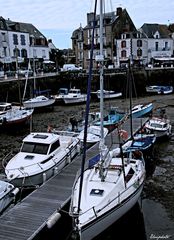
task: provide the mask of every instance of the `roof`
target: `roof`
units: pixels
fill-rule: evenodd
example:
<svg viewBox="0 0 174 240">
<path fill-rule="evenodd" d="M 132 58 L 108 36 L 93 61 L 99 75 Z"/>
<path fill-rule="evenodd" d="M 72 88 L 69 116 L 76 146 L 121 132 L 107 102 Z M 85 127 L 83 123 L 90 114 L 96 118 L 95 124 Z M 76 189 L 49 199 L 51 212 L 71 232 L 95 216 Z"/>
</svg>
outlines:
<svg viewBox="0 0 174 240">
<path fill-rule="evenodd" d="M 154 38 L 154 34 L 157 32 L 159 32 L 160 36 L 160 38 L 169 38 L 171 33 L 169 30 L 167 25 L 154 23 L 152 24 L 144 23 L 142 27 L 141 28 L 148 38 Z"/>
<path fill-rule="evenodd" d="M 25 32 L 30 34 L 30 36 L 32 35 L 36 38 L 41 38 L 41 37 L 45 38 L 45 37 L 35 26 L 30 23 L 26 23 L 20 22 L 11 21 L 9 18 L 7 21 L 6 19 L 6 23 L 8 27 L 8 30 L 15 31 Z"/>
<path fill-rule="evenodd" d="M 31 133 L 23 139 L 23 142 L 30 142 L 39 143 L 46 144 L 50 144 L 54 142 L 58 139 L 59 139 L 59 136 L 55 134 L 51 133 L 43 132 L 45 133 L 40 132 L 42 133 L 38 132 L 34 132 L 36 133 Z"/>
</svg>

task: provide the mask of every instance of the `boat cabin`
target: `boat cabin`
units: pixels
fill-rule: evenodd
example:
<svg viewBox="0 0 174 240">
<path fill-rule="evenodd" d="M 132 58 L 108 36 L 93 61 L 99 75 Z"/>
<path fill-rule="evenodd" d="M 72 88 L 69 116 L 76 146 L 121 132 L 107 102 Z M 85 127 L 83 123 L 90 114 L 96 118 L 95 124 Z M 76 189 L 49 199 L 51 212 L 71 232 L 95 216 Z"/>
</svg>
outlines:
<svg viewBox="0 0 174 240">
<path fill-rule="evenodd" d="M 0 114 L 3 114 L 12 109 L 12 107 L 11 103 L 1 102 L 0 103 Z"/>
<path fill-rule="evenodd" d="M 39 154 L 48 155 L 55 151 L 59 146 L 60 148 L 60 141 L 58 135 L 57 136 L 53 134 L 47 133 L 43 134 L 39 133 L 32 133 L 24 139 L 23 142 L 21 149 L 21 152 L 31 153 L 35 154 Z"/>
</svg>

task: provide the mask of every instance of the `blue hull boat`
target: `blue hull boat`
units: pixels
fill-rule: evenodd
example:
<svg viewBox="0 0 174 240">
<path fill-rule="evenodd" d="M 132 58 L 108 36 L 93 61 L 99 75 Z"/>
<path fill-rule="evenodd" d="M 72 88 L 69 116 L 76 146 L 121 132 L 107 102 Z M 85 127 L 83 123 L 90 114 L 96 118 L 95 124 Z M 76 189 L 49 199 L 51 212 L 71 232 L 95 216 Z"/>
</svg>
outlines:
<svg viewBox="0 0 174 240">
<path fill-rule="evenodd" d="M 132 108 L 132 117 L 135 118 L 139 118 L 149 114 L 152 110 L 153 109 L 153 105 L 154 104 L 150 103 L 145 105 L 141 104 L 137 105 L 136 106 Z"/>
<path fill-rule="evenodd" d="M 118 122 L 122 120 L 122 119 L 125 115 L 125 113 L 121 113 L 117 112 L 117 108 L 112 108 L 107 116 L 104 117 L 103 122 L 103 126 L 107 128 L 110 131 L 114 130 L 117 126 Z M 94 123 L 94 125 L 99 126 L 100 126 L 101 122 L 99 121 L 98 121 Z"/>
</svg>

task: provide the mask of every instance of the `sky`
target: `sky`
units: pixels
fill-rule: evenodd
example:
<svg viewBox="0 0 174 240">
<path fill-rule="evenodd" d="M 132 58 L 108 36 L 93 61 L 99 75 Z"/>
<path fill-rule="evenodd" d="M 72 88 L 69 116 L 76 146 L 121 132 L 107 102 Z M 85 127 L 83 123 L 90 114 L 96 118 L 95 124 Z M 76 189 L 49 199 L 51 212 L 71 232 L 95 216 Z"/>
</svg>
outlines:
<svg viewBox="0 0 174 240">
<path fill-rule="evenodd" d="M 72 47 L 71 37 L 74 30 L 80 27 L 80 26 L 85 27 L 87 23 L 87 13 L 94 11 L 94 4 L 95 0 L 25 0 L 0 0 L 0 14 L 3 18 L 18 22 L 32 23 L 38 30 L 42 32 L 47 39 L 51 39 L 55 46 L 60 49 L 68 48 Z M 127 8 L 126 9 L 129 15 L 135 24 L 136 28 L 140 28 L 144 23 L 154 23 L 165 24 L 174 23 L 174 1 L 168 0 L 163 1 L 157 0 L 105 0 L 105 12 L 115 11 L 117 7 Z"/>
</svg>

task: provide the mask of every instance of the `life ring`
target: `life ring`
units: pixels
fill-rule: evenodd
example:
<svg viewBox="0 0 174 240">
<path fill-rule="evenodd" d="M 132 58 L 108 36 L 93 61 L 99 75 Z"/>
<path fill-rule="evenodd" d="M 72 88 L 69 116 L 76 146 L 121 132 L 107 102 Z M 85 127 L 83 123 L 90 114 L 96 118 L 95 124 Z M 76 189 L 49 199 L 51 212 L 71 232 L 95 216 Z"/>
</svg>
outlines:
<svg viewBox="0 0 174 240">
<path fill-rule="evenodd" d="M 135 150 L 133 153 L 133 158 L 136 159 L 142 159 L 142 152 L 138 150 Z"/>
<path fill-rule="evenodd" d="M 121 129 L 119 132 L 120 137 L 124 140 L 127 140 L 128 138 L 128 132 L 125 130 Z"/>
</svg>

